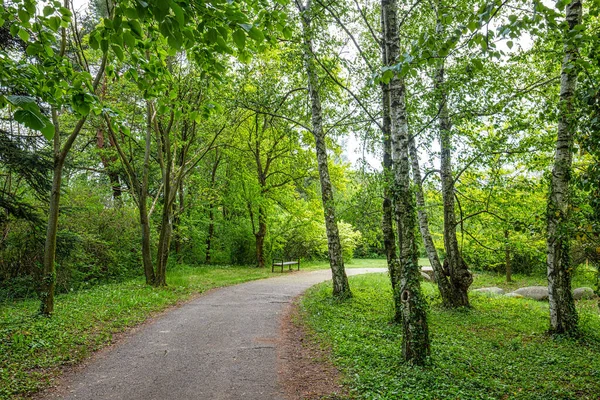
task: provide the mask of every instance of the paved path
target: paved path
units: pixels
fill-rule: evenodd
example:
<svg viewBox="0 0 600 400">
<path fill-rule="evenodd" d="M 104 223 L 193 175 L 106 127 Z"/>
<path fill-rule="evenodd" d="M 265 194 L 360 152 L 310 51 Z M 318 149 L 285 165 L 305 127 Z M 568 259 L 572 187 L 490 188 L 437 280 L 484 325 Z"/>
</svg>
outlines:
<svg viewBox="0 0 600 400">
<path fill-rule="evenodd" d="M 221 399 L 268 400 L 284 399 L 277 377 L 277 340 L 279 336 L 280 316 L 289 302 L 312 285 L 331 278 L 329 270 L 284 275 L 279 277 L 245 283 L 212 291 L 166 314 L 127 338 L 123 342 L 97 357 L 80 372 L 67 379 L 63 387 L 50 396 L 71 399 L 121 399 L 126 400 L 183 399 L 217 400 Z M 348 275 L 387 271 L 383 268 L 347 269 Z"/>
</svg>

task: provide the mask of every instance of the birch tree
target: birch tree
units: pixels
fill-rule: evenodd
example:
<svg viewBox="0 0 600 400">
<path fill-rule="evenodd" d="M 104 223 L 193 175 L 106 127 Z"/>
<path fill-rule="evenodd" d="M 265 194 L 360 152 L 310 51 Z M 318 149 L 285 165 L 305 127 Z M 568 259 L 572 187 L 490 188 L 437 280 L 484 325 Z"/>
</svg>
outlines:
<svg viewBox="0 0 600 400">
<path fill-rule="evenodd" d="M 557 334 L 572 333 L 577 330 L 578 317 L 571 291 L 572 267 L 570 257 L 569 217 L 570 213 L 570 183 L 572 171 L 572 154 L 575 124 L 574 107 L 574 97 L 577 81 L 577 71 L 576 64 L 578 57 L 578 48 L 575 36 L 582 21 L 582 0 L 573 0 L 565 7 L 566 19 L 566 28 L 564 34 L 564 55 L 561 72 L 558 128 L 556 146 L 547 207 L 547 266 L 550 312 L 550 331 Z"/>
<path fill-rule="evenodd" d="M 389 84 L 389 95 L 392 149 L 394 182 L 392 194 L 395 205 L 395 215 L 397 224 L 400 268 L 398 276 L 392 278 L 394 298 L 397 315 L 399 310 L 403 328 L 403 339 L 402 344 L 403 356 L 406 361 L 416 364 L 424 364 L 430 351 L 429 335 L 427 320 L 426 302 L 420 288 L 420 272 L 415 235 L 416 223 L 416 213 L 415 200 L 410 180 L 409 143 L 410 142 L 406 109 L 406 85 L 403 77 L 393 74 Z M 384 30 L 384 44 L 386 61 L 390 64 L 398 63 L 400 42 L 398 32 L 398 6 L 396 0 L 382 0 L 381 5 Z"/>
<path fill-rule="evenodd" d="M 323 125 L 323 119 L 321 101 L 319 90 L 319 80 L 313 46 L 313 16 L 312 1 L 308 0 L 304 3 L 296 0 L 296 4 L 300 13 L 302 28 L 302 39 L 304 63 L 311 106 L 311 131 L 315 141 L 316 150 L 325 220 L 328 243 L 328 252 L 333 282 L 333 296 L 342 299 L 352 297 L 345 270 L 338 228 L 337 224 L 333 191 L 329 173 L 327 150 Z"/>
</svg>

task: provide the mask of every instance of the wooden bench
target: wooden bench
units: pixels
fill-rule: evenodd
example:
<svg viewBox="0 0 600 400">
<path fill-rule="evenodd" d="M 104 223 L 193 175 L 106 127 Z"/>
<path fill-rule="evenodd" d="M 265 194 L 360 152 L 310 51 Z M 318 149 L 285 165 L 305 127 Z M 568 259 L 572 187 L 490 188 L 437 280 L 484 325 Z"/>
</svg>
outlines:
<svg viewBox="0 0 600 400">
<path fill-rule="evenodd" d="M 291 272 L 292 268 L 292 265 L 298 265 L 297 269 L 299 272 L 300 266 L 300 259 L 299 259 L 295 261 L 284 261 L 283 259 L 280 261 L 276 261 L 278 260 L 274 259 L 272 265 L 272 272 L 274 272 L 274 267 L 277 266 L 281 266 L 281 272 L 283 272 L 283 270 L 284 266 L 288 266 L 288 268 Z"/>
</svg>

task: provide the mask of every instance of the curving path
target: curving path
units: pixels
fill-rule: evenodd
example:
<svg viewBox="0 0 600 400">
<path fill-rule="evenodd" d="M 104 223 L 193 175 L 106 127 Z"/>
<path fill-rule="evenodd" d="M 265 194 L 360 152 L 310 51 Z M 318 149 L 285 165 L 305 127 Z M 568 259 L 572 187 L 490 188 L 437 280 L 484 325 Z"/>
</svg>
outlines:
<svg viewBox="0 0 600 400">
<path fill-rule="evenodd" d="M 157 399 L 197 399 L 216 400 L 220 399 L 271 400 L 284 398 L 277 379 L 277 346 L 279 334 L 280 316 L 292 299 L 313 285 L 332 278 L 329 270 L 284 274 L 279 277 L 245 283 L 211 291 L 162 316 L 139 330 L 108 351 L 100 353 L 82 370 L 65 379 L 57 390 L 45 398 L 150 400 Z M 387 272 L 384 268 L 347 269 L 348 275 L 376 272 Z"/>
</svg>

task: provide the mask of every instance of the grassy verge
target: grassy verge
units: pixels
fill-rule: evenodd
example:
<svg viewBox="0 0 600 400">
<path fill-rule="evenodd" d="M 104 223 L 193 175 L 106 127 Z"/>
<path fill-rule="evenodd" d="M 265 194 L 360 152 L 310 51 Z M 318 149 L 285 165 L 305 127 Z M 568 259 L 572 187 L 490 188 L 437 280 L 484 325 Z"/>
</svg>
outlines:
<svg viewBox="0 0 600 400">
<path fill-rule="evenodd" d="M 597 399 L 600 394 L 600 317 L 596 301 L 579 301 L 577 305 L 580 316 L 583 335 L 578 339 L 554 339 L 545 334 L 548 327 L 548 303 L 529 300 L 473 294 L 471 298 L 474 309 L 469 311 L 449 311 L 440 309 L 435 286 L 424 282 L 423 287 L 431 302 L 429 319 L 432 342 L 432 354 L 429 367 L 422 368 L 404 365 L 401 355 L 401 327 L 390 324 L 393 313 L 390 285 L 385 273 L 350 277 L 354 298 L 344 303 L 333 303 L 328 285 L 319 285 L 309 290 L 301 305 L 304 321 L 319 341 L 331 347 L 335 363 L 343 371 L 354 398 L 363 399 Z M 492 278 L 478 275 L 475 286 L 487 286 Z M 516 285 L 525 286 L 530 283 L 522 280 Z"/>
<path fill-rule="evenodd" d="M 346 262 L 345 265 L 346 268 L 387 268 L 387 263 L 385 259 L 352 259 L 350 262 Z M 326 269 L 330 267 L 328 261 L 301 261 L 301 270 L 311 270 Z M 429 266 L 430 264 L 427 258 L 419 258 L 419 265 L 424 266 Z"/>
<path fill-rule="evenodd" d="M 57 296 L 56 301 L 56 314 L 51 318 L 37 317 L 38 301 L 31 300 L 0 304 L 0 399 L 18 398 L 37 391 L 51 384 L 53 379 L 60 373 L 60 367 L 75 364 L 88 356 L 91 352 L 111 343 L 114 333 L 121 332 L 146 320 L 157 312 L 211 288 L 224 286 L 270 276 L 270 270 L 240 267 L 198 267 L 180 266 L 168 272 L 168 287 L 159 289 L 149 287 L 140 279 L 94 287 L 90 289 Z"/>
</svg>

